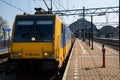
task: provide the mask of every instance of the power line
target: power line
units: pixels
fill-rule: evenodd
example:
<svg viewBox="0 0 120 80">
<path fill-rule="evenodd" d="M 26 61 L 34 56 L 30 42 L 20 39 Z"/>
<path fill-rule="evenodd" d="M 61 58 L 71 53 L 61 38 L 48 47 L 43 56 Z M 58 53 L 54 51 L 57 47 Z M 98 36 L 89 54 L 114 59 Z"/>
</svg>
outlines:
<svg viewBox="0 0 120 80">
<path fill-rule="evenodd" d="M 54 5 L 57 10 L 59 10 L 55 3 L 53 2 Z"/>
<path fill-rule="evenodd" d="M 112 0 L 114 1 L 109 5 L 112 6 L 116 1 L 117 0 Z M 119 4 L 118 3 L 118 5 L 119 5 Z"/>
<path fill-rule="evenodd" d="M 116 15 L 111 18 L 108 20 L 113 20 L 115 18 L 119 16 L 120 15 Z"/>
<path fill-rule="evenodd" d="M 49 8 L 46 2 L 44 1 L 46 0 L 43 0 L 44 3 L 48 10 L 49 10 Z"/>
<path fill-rule="evenodd" d="M 65 9 L 60 3 L 55 0 L 55 1 L 59 6 L 65 10 Z"/>
<path fill-rule="evenodd" d="M 67 9 L 69 9 L 69 1 L 67 0 Z"/>
<path fill-rule="evenodd" d="M 56 9 L 59 10 L 57 6 L 54 2 L 53 0 L 53 3 Z M 64 20 L 62 16 L 61 18 L 63 21 L 64 23 Z"/>
<path fill-rule="evenodd" d="M 30 2 L 30 1 L 28 0 L 28 7 L 30 12 L 32 12 L 30 5 L 31 7 Z"/>
<path fill-rule="evenodd" d="M 23 12 L 27 12 L 23 10 L 24 9 L 19 8 L 16 6 L 10 3 L 3 0 L 0 0 L 1 1 L 10 6 Z"/>
</svg>

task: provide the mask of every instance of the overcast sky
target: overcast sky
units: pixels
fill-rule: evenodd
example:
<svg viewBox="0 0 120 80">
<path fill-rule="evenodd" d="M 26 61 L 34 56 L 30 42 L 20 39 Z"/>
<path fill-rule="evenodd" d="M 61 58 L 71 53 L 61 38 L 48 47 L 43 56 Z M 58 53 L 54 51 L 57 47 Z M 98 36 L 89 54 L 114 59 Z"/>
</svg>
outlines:
<svg viewBox="0 0 120 80">
<path fill-rule="evenodd" d="M 1 16 L 8 22 L 10 27 L 12 28 L 12 27 L 14 20 L 15 16 L 18 14 L 22 14 L 23 12 L 24 11 L 20 11 L 20 10 L 10 6 L 10 5 L 7 4 L 2 1 L 5 1 L 17 7 L 18 8 L 19 8 L 30 14 L 33 14 L 35 12 L 34 9 L 36 7 L 41 7 L 45 9 L 47 9 L 44 4 L 42 0 L 0 0 L 0 16 Z M 70 9 L 82 9 L 83 7 L 84 5 L 85 7 L 86 8 L 94 8 L 107 7 L 111 7 L 118 6 L 119 4 L 119 0 L 53 0 L 54 4 L 53 5 L 53 10 Z M 68 17 L 64 17 L 62 18 L 66 24 L 70 24 L 74 21 L 75 21 L 81 17 L 74 16 L 76 17 L 70 16 L 66 16 Z M 110 21 L 108 22 L 118 22 L 118 16 L 117 14 L 114 14 L 110 15 L 108 20 Z M 104 21 L 104 22 L 106 21 L 106 17 L 104 16 L 100 16 L 102 17 L 97 18 L 99 17 L 94 17 L 94 22 L 99 22 Z M 46 1 L 49 5 L 50 3 L 49 1 L 51 0 L 46 0 Z M 91 19 L 87 18 L 88 21 Z M 98 28 L 100 28 L 99 26 Z"/>
</svg>

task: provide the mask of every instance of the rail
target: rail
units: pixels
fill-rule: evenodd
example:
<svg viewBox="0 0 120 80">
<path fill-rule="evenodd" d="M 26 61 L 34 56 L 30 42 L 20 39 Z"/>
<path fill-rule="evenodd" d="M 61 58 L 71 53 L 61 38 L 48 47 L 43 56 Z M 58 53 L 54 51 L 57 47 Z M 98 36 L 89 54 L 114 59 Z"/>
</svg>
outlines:
<svg viewBox="0 0 120 80">
<path fill-rule="evenodd" d="M 0 71 L 3 71 L 7 69 L 7 65 L 5 64 L 7 63 L 9 54 L 7 53 L 3 53 L 5 54 L 0 54 Z M 6 51 L 6 49 L 2 50 L 0 50 L 0 52 Z"/>
<path fill-rule="evenodd" d="M 97 42 L 102 43 L 111 47 L 117 50 L 119 50 L 119 40 L 118 39 L 114 39 L 104 38 L 94 38 L 94 41 Z"/>
</svg>

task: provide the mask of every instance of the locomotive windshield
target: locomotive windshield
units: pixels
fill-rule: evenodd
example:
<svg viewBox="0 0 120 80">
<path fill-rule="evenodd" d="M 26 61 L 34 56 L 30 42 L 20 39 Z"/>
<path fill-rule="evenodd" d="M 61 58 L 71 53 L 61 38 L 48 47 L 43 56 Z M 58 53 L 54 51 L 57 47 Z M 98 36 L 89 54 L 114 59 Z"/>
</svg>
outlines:
<svg viewBox="0 0 120 80">
<path fill-rule="evenodd" d="M 17 42 L 32 42 L 30 41 L 39 42 L 49 42 L 53 41 L 53 20 L 34 20 L 36 21 L 30 20 L 20 20 L 16 22 L 16 24 L 14 32 L 14 41 Z"/>
</svg>

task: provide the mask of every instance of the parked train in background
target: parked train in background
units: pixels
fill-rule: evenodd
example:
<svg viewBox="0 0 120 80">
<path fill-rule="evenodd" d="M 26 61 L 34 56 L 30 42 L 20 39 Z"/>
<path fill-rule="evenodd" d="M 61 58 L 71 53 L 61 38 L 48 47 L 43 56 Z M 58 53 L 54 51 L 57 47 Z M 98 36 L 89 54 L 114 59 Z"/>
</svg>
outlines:
<svg viewBox="0 0 120 80">
<path fill-rule="evenodd" d="M 42 69 L 43 70 L 49 71 L 50 70 L 55 70 L 61 68 L 63 63 L 68 55 L 69 51 L 71 47 L 74 42 L 75 38 L 74 34 L 71 32 L 69 28 L 65 26 L 61 19 L 60 19 L 58 15 L 55 14 L 41 13 L 41 11 L 40 11 L 35 14 L 31 15 L 25 14 L 21 15 L 17 15 L 15 19 L 12 31 L 11 43 L 10 48 L 9 66 L 11 70 L 17 70 L 21 69 L 25 70 L 29 70 L 29 68 L 34 67 L 35 67 L 36 70 Z"/>
</svg>

